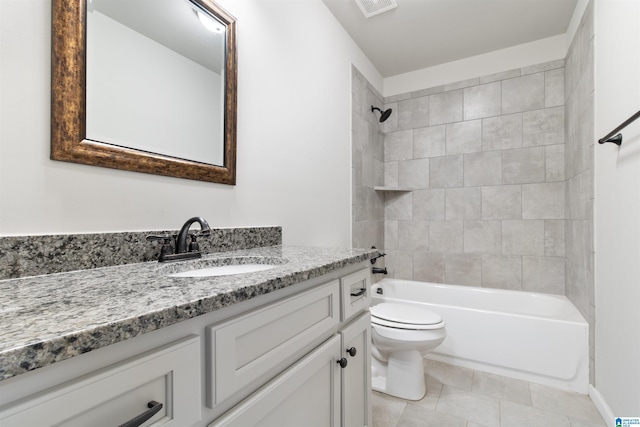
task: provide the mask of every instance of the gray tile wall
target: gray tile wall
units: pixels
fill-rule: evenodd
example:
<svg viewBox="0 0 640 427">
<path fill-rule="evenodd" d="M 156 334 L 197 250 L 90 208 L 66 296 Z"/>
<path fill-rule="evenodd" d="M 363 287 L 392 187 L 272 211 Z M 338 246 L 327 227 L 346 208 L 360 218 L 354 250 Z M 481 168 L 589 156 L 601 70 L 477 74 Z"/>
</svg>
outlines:
<svg viewBox="0 0 640 427">
<path fill-rule="evenodd" d="M 384 185 L 410 187 L 414 191 L 405 193 L 386 193 L 384 201 L 384 248 L 388 255 L 385 260 L 390 276 L 443 283 L 565 294 L 565 222 L 566 214 L 564 61 L 560 60 L 387 98 L 384 108 L 393 108 L 394 113 L 382 126 L 384 133 Z"/>
<path fill-rule="evenodd" d="M 356 69 L 353 73 L 353 247 L 367 247 L 373 244 L 389 253 L 385 260 L 391 276 L 425 281 L 564 294 L 576 305 L 590 325 L 590 376 L 594 384 L 594 337 L 595 323 L 593 215 L 594 111 L 593 6 L 591 1 L 565 59 L 385 98 L 385 108 L 393 108 L 393 115 L 381 126 L 370 112 L 371 104 L 381 103 L 382 98 Z M 415 191 L 404 193 L 383 193 L 372 190 L 377 185 L 413 187 Z"/>
<path fill-rule="evenodd" d="M 593 211 L 594 196 L 593 181 L 595 132 L 594 131 L 594 41 L 593 2 L 589 3 L 566 58 L 565 77 L 566 123 L 565 129 L 566 141 L 565 167 L 566 173 L 565 205 L 566 217 L 565 243 L 566 251 L 566 295 L 580 311 L 590 325 L 590 381 L 594 384 L 594 360 L 595 354 L 594 341 L 595 319 Z"/>
<path fill-rule="evenodd" d="M 385 153 L 384 138 L 378 112 L 371 112 L 371 105 L 383 108 L 383 98 L 368 82 L 364 76 L 354 67 L 352 67 L 352 247 L 368 248 L 375 246 L 381 249 L 384 245 L 384 197 L 382 193 L 375 191 L 373 187 L 384 185 L 384 159 Z M 402 158 L 412 155 L 411 147 L 403 147 L 402 134 L 396 134 L 393 152 L 386 155 L 395 158 Z"/>
</svg>

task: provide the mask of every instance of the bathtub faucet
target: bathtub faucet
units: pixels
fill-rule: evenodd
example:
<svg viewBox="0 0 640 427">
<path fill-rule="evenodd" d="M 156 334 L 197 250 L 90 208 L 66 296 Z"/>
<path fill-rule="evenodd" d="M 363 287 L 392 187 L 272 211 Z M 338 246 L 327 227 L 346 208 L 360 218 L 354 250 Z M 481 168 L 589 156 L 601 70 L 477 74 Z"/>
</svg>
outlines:
<svg viewBox="0 0 640 427">
<path fill-rule="evenodd" d="M 386 267 L 382 268 L 374 267 L 372 267 L 372 273 L 375 274 L 388 274 L 387 271 Z"/>
</svg>

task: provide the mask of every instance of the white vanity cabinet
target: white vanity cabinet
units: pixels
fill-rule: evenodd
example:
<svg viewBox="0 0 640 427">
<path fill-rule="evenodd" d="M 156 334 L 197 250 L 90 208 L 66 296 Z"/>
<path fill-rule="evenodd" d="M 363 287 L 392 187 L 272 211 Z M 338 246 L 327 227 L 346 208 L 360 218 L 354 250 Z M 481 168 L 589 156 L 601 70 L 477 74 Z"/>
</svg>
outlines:
<svg viewBox="0 0 640 427">
<path fill-rule="evenodd" d="M 358 427 L 371 426 L 370 344 L 370 266 L 367 260 L 306 281 L 125 341 L 0 382 L 0 427 L 81 426 L 119 426 L 142 413 L 154 410 L 157 401 L 163 405 L 142 427 L 159 426 L 192 427 L 217 426 L 331 426 Z"/>
<path fill-rule="evenodd" d="M 362 269 L 298 296 L 226 323 L 208 328 L 211 348 L 210 353 L 215 355 L 211 375 L 210 406 L 224 400 L 250 382 L 258 380 L 300 350 L 309 348 L 308 344 L 320 339 L 324 341 L 222 416 L 211 423 L 208 427 L 235 426 L 322 427 L 329 426 L 362 427 L 371 425 L 370 315 L 368 310 L 370 297 L 370 275 L 368 269 Z"/>
<path fill-rule="evenodd" d="M 224 415 L 211 423 L 208 427 L 248 427 L 252 426 L 271 427 L 318 427 L 337 426 L 354 427 L 371 426 L 370 379 L 370 315 L 366 311 L 337 334 L 319 346 Z"/>
</svg>

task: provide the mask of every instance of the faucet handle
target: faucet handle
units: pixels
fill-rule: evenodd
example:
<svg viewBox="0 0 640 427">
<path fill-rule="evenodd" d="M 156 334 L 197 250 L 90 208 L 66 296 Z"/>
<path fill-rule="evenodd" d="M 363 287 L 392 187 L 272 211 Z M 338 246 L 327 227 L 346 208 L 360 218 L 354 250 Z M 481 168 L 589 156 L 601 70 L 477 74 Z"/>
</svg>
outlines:
<svg viewBox="0 0 640 427">
<path fill-rule="evenodd" d="M 197 241 L 197 237 L 202 234 L 192 233 L 191 232 L 190 237 L 191 239 L 188 250 L 190 252 L 199 252 L 200 249 Z"/>
<path fill-rule="evenodd" d="M 163 242 L 159 258 L 159 262 L 166 260 L 167 255 L 171 255 L 175 252 L 171 243 L 172 241 L 172 235 L 148 235 L 145 240 L 152 241 L 158 241 L 162 240 Z"/>
</svg>

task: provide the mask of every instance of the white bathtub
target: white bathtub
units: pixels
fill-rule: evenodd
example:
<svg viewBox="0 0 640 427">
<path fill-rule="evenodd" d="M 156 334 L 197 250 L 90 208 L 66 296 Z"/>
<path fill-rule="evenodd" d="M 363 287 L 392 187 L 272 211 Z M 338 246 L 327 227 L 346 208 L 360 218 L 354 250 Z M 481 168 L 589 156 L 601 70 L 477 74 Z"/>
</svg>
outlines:
<svg viewBox="0 0 640 427">
<path fill-rule="evenodd" d="M 589 375 L 588 340 L 588 324 L 578 311 L 566 297 L 537 293 L 439 284 L 393 279 L 385 279 L 372 286 L 372 305 L 400 300 L 404 303 L 423 305 L 442 316 L 446 324 L 447 339 L 433 352 L 428 354 L 427 358 L 491 373 L 586 394 L 588 390 Z M 383 295 L 377 294 L 379 288 L 383 290 Z"/>
</svg>

